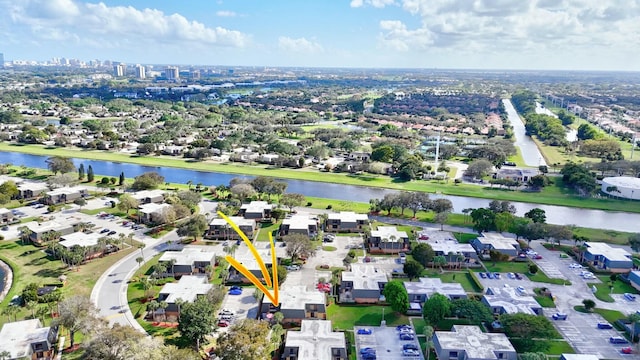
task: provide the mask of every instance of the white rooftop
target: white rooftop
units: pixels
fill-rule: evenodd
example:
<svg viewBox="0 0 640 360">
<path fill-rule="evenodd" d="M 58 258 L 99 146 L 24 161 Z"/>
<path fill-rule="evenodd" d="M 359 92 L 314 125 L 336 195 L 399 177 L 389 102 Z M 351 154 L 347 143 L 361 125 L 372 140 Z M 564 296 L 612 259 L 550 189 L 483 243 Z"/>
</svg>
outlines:
<svg viewBox="0 0 640 360">
<path fill-rule="evenodd" d="M 379 283 L 387 283 L 388 281 L 387 276 L 384 269 L 380 269 L 369 263 L 363 264 L 351 264 L 351 271 L 346 271 L 342 272 L 342 281 L 349 281 L 353 282 L 353 289 L 379 289 Z"/>
<path fill-rule="evenodd" d="M 512 287 L 489 287 L 483 296 L 491 307 L 499 307 L 503 308 L 505 312 L 510 314 L 521 313 L 536 315 L 535 311 L 532 309 L 540 309 L 541 307 L 534 297 L 529 295 L 520 295 L 516 293 L 516 289 Z"/>
<path fill-rule="evenodd" d="M 0 331 L 0 350 L 10 352 L 9 359 L 17 359 L 29 356 L 32 352 L 31 347 L 31 343 L 46 340 L 50 330 L 50 327 L 43 327 L 39 319 L 31 319 L 15 322 L 5 323 Z"/>
<path fill-rule="evenodd" d="M 285 347 L 298 348 L 298 359 L 329 360 L 333 360 L 331 348 L 341 348 L 346 350 L 346 344 L 345 337 L 343 332 L 333 332 L 331 321 L 327 320 L 301 320 L 301 331 L 288 331 L 286 336 Z"/>
<path fill-rule="evenodd" d="M 66 195 L 78 193 L 82 191 L 86 191 L 86 188 L 82 187 L 61 187 L 63 188 L 58 188 L 48 192 L 46 194 L 50 196 L 54 196 L 66 194 Z"/>
<path fill-rule="evenodd" d="M 72 225 L 71 224 L 65 225 L 63 225 L 55 221 L 49 221 L 40 223 L 33 222 L 26 225 L 30 230 L 36 233 L 42 233 L 48 231 L 57 231 L 68 227 Z"/>
<path fill-rule="evenodd" d="M 472 359 L 498 359 L 495 352 L 500 351 L 507 351 L 515 353 L 515 349 L 508 339 L 506 335 L 502 333 L 483 333 L 480 328 L 476 326 L 458 325 L 454 325 L 451 331 L 436 331 L 434 335 L 436 336 L 441 348 L 454 350 L 459 349 L 464 350 L 466 354 L 465 358 Z"/>
<path fill-rule="evenodd" d="M 17 186 L 20 191 L 29 190 L 37 191 L 40 190 L 47 190 L 49 189 L 47 184 L 43 182 L 37 182 L 25 181 L 18 184 L 17 185 Z"/>
<path fill-rule="evenodd" d="M 140 200 L 147 198 L 152 198 L 160 196 L 163 196 L 165 193 L 165 191 L 157 189 L 153 190 L 146 190 L 138 191 L 130 195 L 135 199 Z"/>
<path fill-rule="evenodd" d="M 405 238 L 409 238 L 405 231 L 398 231 L 396 227 L 392 226 L 378 226 L 377 230 L 371 231 L 371 237 L 375 237 L 391 242 L 398 242 Z"/>
<path fill-rule="evenodd" d="M 305 305 L 310 304 L 325 304 L 325 294 L 315 289 L 310 291 L 304 286 L 296 285 L 298 286 L 288 286 L 282 287 L 279 291 L 279 300 L 281 305 L 280 308 L 282 309 L 301 310 L 305 309 Z M 265 296 L 263 300 L 264 303 L 271 303 L 271 300 Z"/>
<path fill-rule="evenodd" d="M 169 294 L 165 301 L 168 303 L 174 303 L 179 299 L 188 302 L 192 302 L 196 299 L 198 295 L 204 295 L 214 286 L 208 283 L 206 276 L 185 275 L 176 283 L 168 283 L 164 285 L 159 294 Z"/>
<path fill-rule="evenodd" d="M 561 358 L 565 360 L 599 360 L 598 356 L 589 354 L 562 354 Z"/>
<path fill-rule="evenodd" d="M 175 259 L 175 265 L 192 265 L 196 262 L 210 262 L 214 258 L 215 254 L 214 250 L 191 246 L 187 245 L 180 251 L 167 251 L 160 257 L 159 262 L 168 262 Z"/>
<path fill-rule="evenodd" d="M 477 238 L 482 244 L 487 245 L 491 245 L 494 249 L 499 250 L 514 250 L 519 245 L 516 239 L 505 237 L 499 233 L 489 232 L 483 234 Z"/>
<path fill-rule="evenodd" d="M 266 209 L 272 209 L 273 205 L 265 201 L 251 201 L 250 203 L 241 205 L 243 206 L 240 207 L 247 212 L 251 213 L 255 213 L 259 212 L 261 213 Z"/>
<path fill-rule="evenodd" d="M 342 211 L 338 213 L 329 213 L 328 215 L 328 219 L 331 220 L 340 220 L 341 222 L 345 222 L 354 223 L 358 221 L 367 221 L 368 219 L 368 215 L 366 214 L 355 213 L 355 212 Z"/>
<path fill-rule="evenodd" d="M 631 254 L 622 248 L 612 247 L 609 244 L 601 242 L 585 242 L 588 252 L 594 255 L 600 255 L 605 257 L 611 261 L 631 261 Z"/>
<path fill-rule="evenodd" d="M 8 214 L 12 212 L 9 209 L 5 208 L 0 208 L 0 215 Z"/>
<path fill-rule="evenodd" d="M 91 233 L 75 232 L 61 237 L 60 245 L 66 248 L 70 248 L 76 245 L 83 247 L 88 247 L 97 245 L 100 238 L 104 237 L 104 234 L 95 233 Z"/>
<path fill-rule="evenodd" d="M 294 215 L 284 219 L 282 223 L 284 225 L 289 225 L 289 230 L 307 230 L 310 225 L 317 225 L 317 219 L 311 217 L 306 215 Z"/>
<path fill-rule="evenodd" d="M 450 232 L 444 231 L 425 229 L 417 233 L 418 241 L 421 242 L 426 242 L 430 244 L 435 241 L 456 240 L 455 236 Z M 428 239 L 423 240 L 419 238 L 423 237 L 427 235 Z"/>
<path fill-rule="evenodd" d="M 617 186 L 626 188 L 631 189 L 640 189 L 640 178 L 632 177 L 605 177 L 602 181 L 612 186 Z"/>
<path fill-rule="evenodd" d="M 441 252 L 445 254 L 445 255 L 451 253 L 457 254 L 462 253 L 475 253 L 475 250 L 471 244 L 466 243 L 462 244 L 455 240 L 438 240 L 434 241 L 426 241 L 432 248 L 436 252 Z"/>
<path fill-rule="evenodd" d="M 244 217 L 236 216 L 232 216 L 228 218 L 234 223 L 239 226 L 254 226 L 255 222 L 255 220 L 251 219 L 245 219 Z M 210 225 L 213 226 L 228 226 L 228 223 L 222 218 L 215 218 L 211 220 Z"/>
<path fill-rule="evenodd" d="M 149 203 L 145 204 L 141 204 L 138 208 L 138 209 L 141 213 L 146 214 L 159 213 L 165 209 L 171 208 L 173 206 L 172 205 L 164 203 L 160 204 L 152 203 Z"/>
<path fill-rule="evenodd" d="M 459 283 L 444 283 L 438 278 L 420 278 L 418 282 L 403 282 L 408 294 L 425 294 L 429 297 L 436 292 L 447 296 L 462 296 L 466 297 L 466 292 Z"/>
</svg>

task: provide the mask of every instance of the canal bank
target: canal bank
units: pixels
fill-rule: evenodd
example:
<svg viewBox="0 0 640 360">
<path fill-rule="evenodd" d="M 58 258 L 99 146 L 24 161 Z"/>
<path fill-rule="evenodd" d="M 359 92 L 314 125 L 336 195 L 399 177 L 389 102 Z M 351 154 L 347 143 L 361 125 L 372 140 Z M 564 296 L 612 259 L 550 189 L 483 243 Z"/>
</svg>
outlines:
<svg viewBox="0 0 640 360">
<path fill-rule="evenodd" d="M 0 261 L 0 302 L 3 301 L 10 290 L 12 286 L 13 274 L 10 266 L 1 260 Z"/>
</svg>

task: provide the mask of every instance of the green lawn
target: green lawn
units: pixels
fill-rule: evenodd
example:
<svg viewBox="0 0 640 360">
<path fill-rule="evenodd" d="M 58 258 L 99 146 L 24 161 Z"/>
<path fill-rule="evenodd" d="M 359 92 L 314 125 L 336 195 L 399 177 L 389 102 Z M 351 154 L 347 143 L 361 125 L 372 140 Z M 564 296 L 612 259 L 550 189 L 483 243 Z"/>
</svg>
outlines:
<svg viewBox="0 0 640 360">
<path fill-rule="evenodd" d="M 424 329 L 427 324 L 425 320 L 423 318 L 415 317 L 411 317 L 410 320 L 414 328 L 416 334 L 419 335 L 423 335 L 424 333 Z"/>
<path fill-rule="evenodd" d="M 570 281 L 562 279 L 550 278 L 540 270 L 535 274 L 529 274 L 529 265 L 532 264 L 528 261 L 518 262 L 513 261 L 507 262 L 497 262 L 494 266 L 493 262 L 485 261 L 485 265 L 490 272 L 496 272 L 505 273 L 511 272 L 516 273 L 520 273 L 525 275 L 532 281 L 543 283 L 557 284 L 560 285 L 565 284 L 569 285 L 572 283 Z"/>
<path fill-rule="evenodd" d="M 278 230 L 281 223 L 281 221 L 279 221 L 274 224 L 264 223 L 259 223 L 259 231 L 257 237 L 257 241 L 262 241 L 267 242 L 269 241 L 268 234 L 272 232 L 272 237 L 275 239 L 277 236 L 277 230 Z"/>
<path fill-rule="evenodd" d="M 591 311 L 600 315 L 607 321 L 613 325 L 617 320 L 627 318 L 622 312 L 615 310 L 606 309 L 600 308 L 596 308 Z M 585 313 L 587 312 L 582 304 L 574 307 L 574 310 Z"/>
<path fill-rule="evenodd" d="M 537 295 L 533 297 L 535 298 L 535 299 L 540 305 L 540 306 L 548 308 L 553 308 L 556 306 L 553 300 L 547 296 L 543 296 Z"/>
<path fill-rule="evenodd" d="M 454 232 L 453 234 L 456 239 L 459 243 L 470 243 L 470 242 L 478 237 L 478 233 L 466 233 Z"/>
<path fill-rule="evenodd" d="M 331 320 L 334 328 L 345 330 L 351 329 L 355 326 L 379 326 L 382 319 L 382 314 L 384 309 L 384 318 L 388 326 L 394 326 L 402 324 L 409 324 L 408 316 L 394 312 L 390 306 L 366 305 L 345 305 L 331 304 L 327 309 L 327 319 Z"/>
<path fill-rule="evenodd" d="M 630 293 L 636 294 L 637 290 L 630 285 L 618 280 L 612 283 L 614 288 L 610 289 L 609 284 L 611 282 L 609 277 L 603 275 L 597 277 L 603 282 L 599 283 L 588 283 L 589 288 L 595 286 L 597 290 L 595 294 L 596 298 L 602 301 L 609 302 L 614 302 L 614 299 L 609 295 L 613 293 L 617 294 Z"/>
<path fill-rule="evenodd" d="M 560 355 L 565 353 L 570 354 L 574 354 L 576 353 L 574 349 L 572 348 L 570 344 L 563 340 L 557 340 L 555 341 L 548 341 L 551 345 L 549 349 L 546 353 L 548 355 Z"/>
<path fill-rule="evenodd" d="M 482 291 L 471 278 L 472 275 L 465 271 L 455 272 L 446 272 L 442 273 L 431 271 L 430 270 L 426 272 L 426 276 L 434 278 L 440 278 L 443 283 L 460 283 L 463 288 L 466 292 L 475 293 L 481 293 Z"/>
</svg>

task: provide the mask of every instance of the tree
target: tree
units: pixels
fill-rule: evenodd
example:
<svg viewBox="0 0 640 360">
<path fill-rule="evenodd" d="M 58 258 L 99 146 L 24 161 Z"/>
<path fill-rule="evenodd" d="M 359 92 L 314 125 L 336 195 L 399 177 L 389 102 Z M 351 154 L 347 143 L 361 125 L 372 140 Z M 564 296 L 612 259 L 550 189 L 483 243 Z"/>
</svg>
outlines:
<svg viewBox="0 0 640 360">
<path fill-rule="evenodd" d="M 123 186 L 125 179 L 125 177 L 124 172 L 121 172 L 119 176 L 118 184 L 119 186 Z"/>
<path fill-rule="evenodd" d="M 409 301 L 408 294 L 402 282 L 401 281 L 393 280 L 384 285 L 383 294 L 393 310 L 399 313 L 404 313 L 408 310 L 409 306 Z"/>
<path fill-rule="evenodd" d="M 415 218 L 418 211 L 421 210 L 426 210 L 431 208 L 431 201 L 428 194 L 423 192 L 412 192 L 408 207 L 412 210 L 413 216 L 411 217 Z"/>
<path fill-rule="evenodd" d="M 534 208 L 524 214 L 525 217 L 530 219 L 535 223 L 545 223 L 546 221 L 546 212 L 542 209 L 538 208 Z"/>
<path fill-rule="evenodd" d="M 87 203 L 87 202 L 84 198 L 78 198 L 74 200 L 74 204 L 79 206 L 81 211 L 83 205 L 84 207 Z"/>
<path fill-rule="evenodd" d="M 262 176 L 258 176 L 251 181 L 251 184 L 259 196 L 259 199 L 262 199 L 262 195 L 267 192 L 267 189 L 274 183 L 274 179 L 270 177 Z"/>
<path fill-rule="evenodd" d="M 591 312 L 595 307 L 596 306 L 595 301 L 594 301 L 591 299 L 584 299 L 582 302 L 583 305 L 586 311 Z"/>
<path fill-rule="evenodd" d="M 387 145 L 383 145 L 374 149 L 371 154 L 371 161 L 389 162 L 393 159 L 395 151 L 392 147 Z"/>
<path fill-rule="evenodd" d="M 443 226 L 453 209 L 453 203 L 448 199 L 441 199 L 437 199 L 432 202 L 430 207 L 436 214 L 435 218 L 434 220 L 441 225 L 441 230 L 443 230 Z"/>
<path fill-rule="evenodd" d="M 293 260 L 303 257 L 310 257 L 315 255 L 315 248 L 312 243 L 308 236 L 301 234 L 290 234 L 282 237 L 282 239 L 286 245 L 286 249 L 287 255 L 291 256 Z"/>
<path fill-rule="evenodd" d="M 280 201 L 281 204 L 289 208 L 290 212 L 294 212 L 293 211 L 295 207 L 303 205 L 306 199 L 304 195 L 295 193 L 286 193 L 281 196 Z"/>
<path fill-rule="evenodd" d="M 495 225 L 495 215 L 496 213 L 488 209 L 482 208 L 474 209 L 470 213 L 473 223 L 473 229 L 481 233 L 487 231 L 494 229 Z"/>
<path fill-rule="evenodd" d="M 73 174 L 69 173 L 64 173 L 66 174 L 61 174 L 53 175 L 47 178 L 46 182 L 53 188 L 56 187 L 60 187 L 69 186 L 77 181 L 76 177 Z"/>
<path fill-rule="evenodd" d="M 512 343 L 518 347 L 520 352 L 532 352 L 545 351 L 549 348 L 549 343 L 542 340 L 547 339 L 551 339 L 557 336 L 557 332 L 551 323 L 548 318 L 536 315 L 521 313 L 505 314 L 500 316 L 500 321 L 507 336 L 513 339 Z"/>
<path fill-rule="evenodd" d="M 189 302 L 182 305 L 178 327 L 182 337 L 195 344 L 199 350 L 200 342 L 204 340 L 206 335 L 210 334 L 213 330 L 215 325 L 215 316 L 214 309 L 205 297 L 199 297 L 193 302 Z"/>
<path fill-rule="evenodd" d="M 266 359 L 270 359 L 270 340 L 267 335 L 269 332 L 269 322 L 251 319 L 244 319 L 232 325 L 228 332 L 221 335 L 218 340 L 215 354 L 223 360 L 243 360 Z"/>
<path fill-rule="evenodd" d="M 188 221 L 184 224 L 178 228 L 177 233 L 180 236 L 192 236 L 196 241 L 199 236 L 203 235 L 205 231 L 208 227 L 208 223 L 206 217 L 200 214 L 193 217 Z"/>
<path fill-rule="evenodd" d="M 145 190 L 154 189 L 165 182 L 165 178 L 156 172 L 146 172 L 134 178 L 134 182 L 131 187 L 133 189 L 137 191 L 141 190 Z"/>
<path fill-rule="evenodd" d="M 479 159 L 471 162 L 466 170 L 465 169 L 464 175 L 471 178 L 479 179 L 489 174 L 493 169 L 493 164 L 489 161 L 485 159 Z"/>
<path fill-rule="evenodd" d="M 139 203 L 137 199 L 136 199 L 132 196 L 128 194 L 122 194 L 119 199 L 119 203 L 117 204 L 117 208 L 122 211 L 123 211 L 128 215 L 130 210 L 133 209 L 137 209 L 139 205 Z"/>
<path fill-rule="evenodd" d="M 430 245 L 426 243 L 419 243 L 418 245 L 414 246 L 411 252 L 412 255 L 415 260 L 425 267 L 432 261 L 435 255 L 434 251 Z"/>
<path fill-rule="evenodd" d="M 450 315 L 452 307 L 450 299 L 446 296 L 439 293 L 435 293 L 429 297 L 429 299 L 423 304 L 423 315 L 428 324 L 435 327 L 441 321 L 446 317 Z"/>
<path fill-rule="evenodd" d="M 84 180 L 85 176 L 85 170 L 84 165 L 85 164 L 81 163 L 78 169 L 78 180 Z"/>
<path fill-rule="evenodd" d="M 387 211 L 387 215 L 390 215 L 394 207 L 398 206 L 399 195 L 397 194 L 386 194 L 380 202 L 379 205 L 380 209 L 384 211 Z"/>
<path fill-rule="evenodd" d="M 59 316 L 55 321 L 55 323 L 63 326 L 70 332 L 70 347 L 73 348 L 75 340 L 75 332 L 88 332 L 93 329 L 96 322 L 98 311 L 89 297 L 81 295 L 75 295 L 64 300 L 59 303 Z"/>
<path fill-rule="evenodd" d="M 445 266 L 448 262 L 447 258 L 443 255 L 436 255 L 438 256 L 434 256 L 433 261 L 432 263 L 433 267 L 440 267 Z"/>
<path fill-rule="evenodd" d="M 636 252 L 640 252 L 640 233 L 636 233 L 631 235 L 628 237 L 629 244 L 632 250 Z"/>
<path fill-rule="evenodd" d="M 116 323 L 109 327 L 99 327 L 95 333 L 83 342 L 84 351 L 83 358 L 88 359 L 123 360 L 126 360 L 129 352 L 134 343 L 143 341 L 145 335 L 129 326 L 124 326 Z"/>
<path fill-rule="evenodd" d="M 75 171 L 75 167 L 71 159 L 69 158 L 58 156 L 53 156 L 46 159 L 47 167 L 55 175 L 58 173 L 67 173 Z"/>
<path fill-rule="evenodd" d="M 408 276 L 410 280 L 417 278 L 419 278 L 423 270 L 424 270 L 424 266 L 422 265 L 418 262 L 412 259 L 408 259 L 405 263 L 403 267 L 403 272 Z"/>
<path fill-rule="evenodd" d="M 491 261 L 492 261 L 494 266 L 495 266 L 497 262 L 502 261 L 507 261 L 509 258 L 510 257 L 506 254 L 501 253 L 500 251 L 494 250 L 490 250 L 489 253 Z"/>
<path fill-rule="evenodd" d="M 94 181 L 95 177 L 93 169 L 91 165 L 88 166 L 87 175 L 87 182 L 91 183 L 92 182 Z"/>
<path fill-rule="evenodd" d="M 513 205 L 508 201 L 504 201 L 492 200 L 489 205 L 489 210 L 490 210 L 497 214 L 497 213 L 506 212 L 511 214 L 515 214 L 517 210 L 514 205 Z"/>
<path fill-rule="evenodd" d="M 202 199 L 202 195 L 200 193 L 192 191 L 180 191 L 177 195 L 181 203 L 189 208 L 195 208 L 201 200 Z"/>
<path fill-rule="evenodd" d="M 539 269 L 537 265 L 535 264 L 530 264 L 529 267 L 529 273 L 534 274 L 536 274 L 537 273 Z"/>
<path fill-rule="evenodd" d="M 451 311 L 453 315 L 455 315 L 459 317 L 468 319 L 470 323 L 477 324 L 484 322 L 489 322 L 493 320 L 493 315 L 487 306 L 481 302 L 476 300 L 470 299 L 460 299 L 452 302 L 452 307 Z"/>
</svg>

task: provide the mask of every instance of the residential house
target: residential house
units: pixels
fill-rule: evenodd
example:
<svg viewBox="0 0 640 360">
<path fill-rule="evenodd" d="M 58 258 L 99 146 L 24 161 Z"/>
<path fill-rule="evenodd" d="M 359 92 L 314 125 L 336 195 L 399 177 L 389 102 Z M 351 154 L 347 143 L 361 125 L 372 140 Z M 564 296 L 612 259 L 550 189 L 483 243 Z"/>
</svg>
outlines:
<svg viewBox="0 0 640 360">
<path fill-rule="evenodd" d="M 251 273 L 257 278 L 264 282 L 264 277 L 260 265 L 251 251 L 246 250 L 237 254 L 233 254 L 234 258 L 241 264 Z M 227 281 L 235 283 L 239 282 L 246 283 L 252 282 L 230 265 Z M 267 269 L 271 275 L 272 257 L 270 248 L 259 248 L 257 251 L 267 268 Z M 276 247 L 276 263 L 279 263 L 279 259 L 286 257 L 286 248 Z"/>
<path fill-rule="evenodd" d="M 517 256 L 520 250 L 519 243 L 514 239 L 505 237 L 498 233 L 483 233 L 481 236 L 471 241 L 471 244 L 480 255 L 488 257 L 490 251 L 493 250 L 512 257 Z"/>
<path fill-rule="evenodd" d="M 162 254 L 158 262 L 167 265 L 167 273 L 171 273 L 173 276 L 178 277 L 185 275 L 205 274 L 207 266 L 214 267 L 215 265 L 215 253 L 211 250 L 187 245 L 180 251 L 168 251 Z"/>
<path fill-rule="evenodd" d="M 186 148 L 185 146 L 169 145 L 171 146 L 166 146 L 162 148 L 161 153 L 165 155 L 176 156 L 182 156 Z"/>
<path fill-rule="evenodd" d="M 86 260 L 98 257 L 102 255 L 107 247 L 106 242 L 104 248 L 100 248 L 95 245 L 99 244 L 101 238 L 105 237 L 104 234 L 94 233 L 75 232 L 61 236 L 59 244 L 67 249 L 71 249 L 75 246 L 79 246 L 86 249 L 85 260 Z"/>
<path fill-rule="evenodd" d="M 628 278 L 632 287 L 633 287 L 637 290 L 640 291 L 640 271 L 636 270 L 629 272 Z"/>
<path fill-rule="evenodd" d="M 4 359 L 12 360 L 16 359 L 47 360 L 55 359 L 55 351 L 58 332 L 58 327 L 43 327 L 40 319 L 30 319 L 21 321 L 5 323 L 0 331 L 0 352 L 5 351 L 10 354 Z"/>
<path fill-rule="evenodd" d="M 62 224 L 55 221 L 48 221 L 46 222 L 38 223 L 34 222 L 28 223 L 27 222 L 26 227 L 31 231 L 30 235 L 29 240 L 34 243 L 41 244 L 43 240 L 47 233 L 54 232 L 61 236 L 67 235 L 72 233 L 76 231 L 75 227 L 77 226 L 77 223 L 70 223 L 66 222 Z"/>
<path fill-rule="evenodd" d="M 278 307 L 267 297 L 263 297 L 260 309 L 261 316 L 264 320 L 268 315 L 277 312 L 283 313 L 284 317 L 283 322 L 300 324 L 303 319 L 318 319 L 322 320 L 326 319 L 326 315 L 325 294 L 314 289 L 310 291 L 304 286 L 288 286 L 280 289 L 279 296 L 280 303 Z"/>
<path fill-rule="evenodd" d="M 333 332 L 331 321 L 325 320 L 302 320 L 300 331 L 287 331 L 284 348 L 282 355 L 282 360 L 303 360 L 307 359 L 322 360 L 348 360 L 346 341 L 344 332 Z"/>
<path fill-rule="evenodd" d="M 138 206 L 138 211 L 139 221 L 146 224 L 159 224 L 164 223 L 165 219 L 164 215 L 166 211 L 169 211 L 169 209 L 172 209 L 172 205 L 164 203 L 163 204 L 151 203 L 145 203 Z"/>
<path fill-rule="evenodd" d="M 585 242 L 584 245 L 586 249 L 583 256 L 583 260 L 597 269 L 604 270 L 616 273 L 625 273 L 630 271 L 633 266 L 632 255 L 624 249 L 610 246 L 609 244 L 600 242 Z"/>
<path fill-rule="evenodd" d="M 209 229 L 205 235 L 207 239 L 215 239 L 237 240 L 241 238 L 231 226 L 222 218 L 213 218 L 209 224 Z M 257 228 L 255 220 L 251 219 L 246 219 L 239 216 L 233 216 L 228 218 L 238 226 L 241 231 L 250 239 L 252 239 Z"/>
<path fill-rule="evenodd" d="M 443 231 L 421 231 L 418 235 L 418 243 L 428 243 L 432 248 L 436 256 L 445 256 L 450 265 L 461 265 L 461 263 L 475 263 L 478 258 L 475 248 L 470 244 L 460 244 L 451 233 Z"/>
<path fill-rule="evenodd" d="M 504 333 L 484 333 L 478 326 L 458 325 L 454 325 L 450 331 L 435 331 L 433 337 L 433 346 L 439 360 L 465 360 L 469 359 L 478 360 L 517 360 L 517 352 Z"/>
<path fill-rule="evenodd" d="M 510 314 L 521 313 L 536 315 L 542 314 L 542 308 L 532 295 L 522 295 L 517 293 L 515 288 L 511 287 L 488 287 L 481 301 L 491 309 L 492 313 L 500 315 L 506 313 Z"/>
<path fill-rule="evenodd" d="M 138 200 L 138 203 L 141 204 L 155 203 L 160 204 L 164 202 L 164 197 L 165 191 L 156 189 L 157 190 L 145 190 L 136 192 L 130 195 L 135 199 Z"/>
<path fill-rule="evenodd" d="M 362 264 L 351 264 L 351 271 L 342 271 L 340 290 L 340 302 L 370 303 L 376 303 L 384 300 L 382 292 L 388 280 L 387 276 L 383 269 L 377 268 L 374 264 L 368 263 Z"/>
<path fill-rule="evenodd" d="M 362 231 L 363 227 L 369 224 L 369 219 L 367 214 L 360 214 L 353 212 L 347 212 L 343 211 L 338 213 L 329 213 L 328 217 L 326 222 L 325 231 L 330 232 L 358 232 Z"/>
<path fill-rule="evenodd" d="M 527 169 L 505 168 L 500 168 L 495 175 L 495 178 L 500 179 L 515 180 L 521 182 L 528 182 L 533 176 L 539 175 L 539 171 L 536 169 Z"/>
<path fill-rule="evenodd" d="M 409 237 L 405 231 L 398 231 L 396 227 L 392 226 L 378 226 L 377 230 L 372 230 L 368 243 L 370 252 L 375 253 L 398 254 L 396 253 L 404 252 L 409 250 Z"/>
<path fill-rule="evenodd" d="M 417 303 L 422 304 L 431 296 L 435 293 L 438 293 L 447 296 L 450 300 L 467 299 L 467 293 L 459 283 L 444 283 L 438 278 L 419 278 L 419 281 L 415 282 L 404 281 L 403 284 L 408 294 L 410 303 Z"/>
<path fill-rule="evenodd" d="M 207 276 L 187 275 L 181 277 L 179 281 L 175 283 L 168 283 L 163 286 L 158 295 L 158 302 L 165 301 L 168 305 L 164 312 L 167 317 L 178 317 L 179 311 L 180 301 L 185 302 L 191 302 L 195 301 L 197 297 L 206 295 L 213 285 L 209 283 Z M 159 313 L 163 313 L 161 309 Z"/>
<path fill-rule="evenodd" d="M 259 221 L 271 218 L 271 212 L 273 208 L 273 205 L 268 203 L 265 201 L 251 201 L 249 204 L 242 204 L 238 214 L 246 219 L 254 219 L 257 221 Z"/>
<path fill-rule="evenodd" d="M 362 162 L 367 162 L 371 159 L 371 154 L 367 152 L 351 152 L 347 157 L 348 160 Z"/>
<path fill-rule="evenodd" d="M 53 205 L 64 204 L 69 202 L 73 202 L 74 200 L 88 196 L 88 192 L 86 188 L 82 187 L 63 187 L 46 192 L 44 199 L 45 204 Z"/>
<path fill-rule="evenodd" d="M 13 213 L 9 210 L 5 208 L 0 208 L 0 224 L 4 224 L 13 222 L 14 221 L 14 217 Z"/>
<path fill-rule="evenodd" d="M 279 230 L 280 236 L 285 236 L 291 234 L 302 234 L 311 237 L 316 235 L 318 231 L 318 222 L 317 218 L 309 216 L 303 215 L 294 215 L 288 217 L 284 219 L 281 225 Z"/>
<path fill-rule="evenodd" d="M 25 181 L 17 184 L 18 192 L 17 199 L 32 199 L 40 196 L 44 193 L 49 190 L 47 184 L 43 182 L 29 182 Z"/>
</svg>

